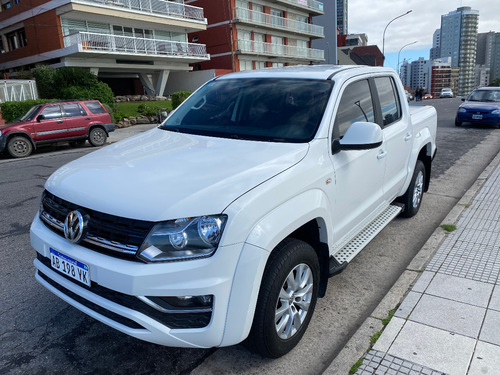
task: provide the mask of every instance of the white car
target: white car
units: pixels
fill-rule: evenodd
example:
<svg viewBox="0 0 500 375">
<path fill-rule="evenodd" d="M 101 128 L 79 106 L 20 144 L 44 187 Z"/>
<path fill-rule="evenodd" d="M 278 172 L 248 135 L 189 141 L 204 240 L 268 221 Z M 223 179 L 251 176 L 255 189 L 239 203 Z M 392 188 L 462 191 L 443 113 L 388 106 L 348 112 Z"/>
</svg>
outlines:
<svg viewBox="0 0 500 375">
<path fill-rule="evenodd" d="M 63 166 L 47 180 L 39 209 L 31 227 L 31 243 L 36 251 L 36 279 L 46 288 L 81 311 L 126 334 L 150 342 L 170 346 L 204 348 L 234 345 L 246 339 L 251 348 L 268 357 L 278 357 L 290 351 L 304 335 L 319 297 L 325 296 L 329 276 L 337 275 L 381 229 L 400 213 L 409 218 L 417 213 L 429 184 L 431 164 L 436 150 L 436 112 L 432 106 L 409 107 L 399 78 L 392 68 L 320 65 L 233 73 L 213 79 L 196 91 L 157 128 L 111 145 Z"/>
<path fill-rule="evenodd" d="M 440 97 L 441 98 L 453 98 L 453 91 L 449 88 L 444 88 L 441 90 Z"/>
</svg>

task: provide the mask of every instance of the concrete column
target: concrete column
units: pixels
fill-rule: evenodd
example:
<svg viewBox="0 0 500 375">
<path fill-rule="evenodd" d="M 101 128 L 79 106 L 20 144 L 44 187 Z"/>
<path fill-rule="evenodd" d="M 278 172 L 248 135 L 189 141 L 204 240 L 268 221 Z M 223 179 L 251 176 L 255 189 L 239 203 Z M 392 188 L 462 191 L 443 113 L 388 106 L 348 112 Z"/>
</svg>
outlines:
<svg viewBox="0 0 500 375">
<path fill-rule="evenodd" d="M 149 74 L 145 73 L 140 73 L 139 76 L 140 80 L 146 91 L 146 94 L 149 95 L 154 95 L 154 86 Z"/>
<path fill-rule="evenodd" d="M 166 84 L 169 76 L 170 71 L 168 70 L 161 70 L 163 71 L 156 72 L 153 75 L 153 79 L 155 82 L 155 92 L 156 96 L 163 96 L 165 91 Z"/>
</svg>

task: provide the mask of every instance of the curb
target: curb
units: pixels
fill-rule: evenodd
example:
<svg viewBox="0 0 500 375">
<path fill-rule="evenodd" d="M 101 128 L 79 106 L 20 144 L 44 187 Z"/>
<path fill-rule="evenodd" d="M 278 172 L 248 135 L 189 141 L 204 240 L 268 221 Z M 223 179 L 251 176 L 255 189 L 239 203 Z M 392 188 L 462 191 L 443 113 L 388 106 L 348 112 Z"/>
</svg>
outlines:
<svg viewBox="0 0 500 375">
<path fill-rule="evenodd" d="M 439 226 L 438 226 L 423 246 L 415 256 L 389 291 L 370 315 L 362 324 L 335 358 L 323 373 L 325 375 L 329 375 L 348 374 L 353 365 L 366 354 L 370 347 L 370 338 L 376 333 L 384 328 L 381 320 L 386 318 L 388 311 L 395 308 L 401 303 L 413 284 L 417 281 L 426 265 L 439 248 L 447 233 Z M 440 224 L 456 224 L 465 208 L 469 205 L 491 175 L 500 163 L 500 153 L 498 153 L 457 203 L 451 210 Z"/>
</svg>

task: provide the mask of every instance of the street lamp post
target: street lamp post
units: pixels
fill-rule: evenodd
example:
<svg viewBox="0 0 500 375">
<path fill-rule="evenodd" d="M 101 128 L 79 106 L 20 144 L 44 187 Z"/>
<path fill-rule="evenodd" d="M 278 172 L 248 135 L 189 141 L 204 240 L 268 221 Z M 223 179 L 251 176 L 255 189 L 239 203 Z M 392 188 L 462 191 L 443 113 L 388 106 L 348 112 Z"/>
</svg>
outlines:
<svg viewBox="0 0 500 375">
<path fill-rule="evenodd" d="M 399 69 L 400 54 L 403 49 L 408 46 L 414 44 L 418 42 L 419 41 L 416 41 L 409 43 L 400 48 L 399 52 L 398 53 L 398 58 L 397 62 L 398 60 L 397 66 Z M 399 72 L 400 74 L 400 71 Z"/>
<path fill-rule="evenodd" d="M 383 33 L 383 48 L 382 52 L 385 60 L 385 34 L 388 27 L 391 23 L 397 19 L 402 17 L 412 12 L 412 10 L 410 10 L 405 13 L 398 16 L 392 19 L 386 26 Z"/>
</svg>

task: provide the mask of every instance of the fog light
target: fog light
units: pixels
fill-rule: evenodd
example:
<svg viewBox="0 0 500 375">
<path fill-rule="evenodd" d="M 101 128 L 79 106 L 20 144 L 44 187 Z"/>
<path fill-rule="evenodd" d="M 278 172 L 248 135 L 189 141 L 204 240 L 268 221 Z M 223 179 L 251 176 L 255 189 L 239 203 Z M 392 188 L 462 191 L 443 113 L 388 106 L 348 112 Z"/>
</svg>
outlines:
<svg viewBox="0 0 500 375">
<path fill-rule="evenodd" d="M 211 295 L 203 295 L 201 296 L 190 296 L 168 297 L 159 297 L 163 300 L 169 304 L 175 307 L 208 307 L 212 306 L 213 296 Z"/>
</svg>

